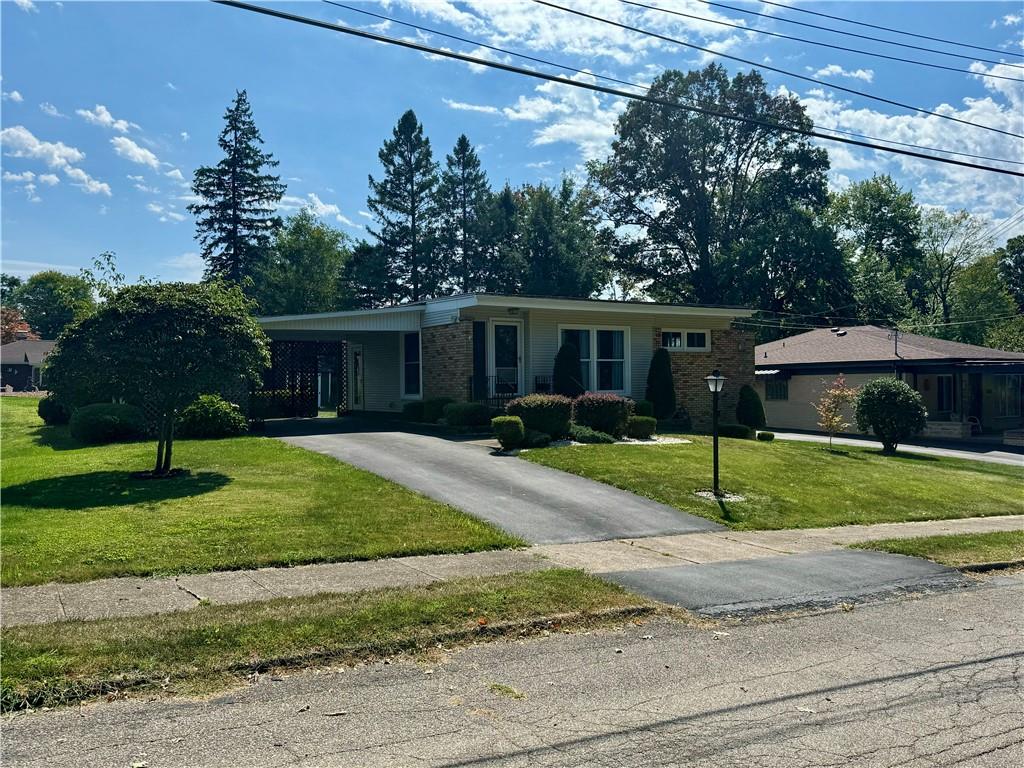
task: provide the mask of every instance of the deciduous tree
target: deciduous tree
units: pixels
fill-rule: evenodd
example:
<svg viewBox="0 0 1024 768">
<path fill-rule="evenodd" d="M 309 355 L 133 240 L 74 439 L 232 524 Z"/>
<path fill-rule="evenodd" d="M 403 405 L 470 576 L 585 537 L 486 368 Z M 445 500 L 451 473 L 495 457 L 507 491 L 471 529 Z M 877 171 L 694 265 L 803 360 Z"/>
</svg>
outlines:
<svg viewBox="0 0 1024 768">
<path fill-rule="evenodd" d="M 813 405 L 818 415 L 818 426 L 829 435 L 829 448 L 831 451 L 834 435 L 848 428 L 851 424 L 845 421 L 845 409 L 856 400 L 857 390 L 846 385 L 845 376 L 841 374 L 834 380 L 825 386 L 818 402 Z"/>
<path fill-rule="evenodd" d="M 44 339 L 56 339 L 69 324 L 93 311 L 96 305 L 91 286 L 83 277 L 49 270 L 33 274 L 13 294 L 13 304 L 21 309 L 25 322 Z"/>
</svg>

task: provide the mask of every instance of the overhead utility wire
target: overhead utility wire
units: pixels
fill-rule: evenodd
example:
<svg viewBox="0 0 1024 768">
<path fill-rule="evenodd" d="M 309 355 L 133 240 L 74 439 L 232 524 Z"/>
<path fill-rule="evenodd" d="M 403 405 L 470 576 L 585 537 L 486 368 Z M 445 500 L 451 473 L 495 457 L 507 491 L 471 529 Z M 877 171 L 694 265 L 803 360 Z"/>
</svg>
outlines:
<svg viewBox="0 0 1024 768">
<path fill-rule="evenodd" d="M 393 38 L 375 33 L 234 0 L 210 0 L 214 3 L 280 19 L 409 49 L 440 57 L 447 58 L 586 90 L 654 104 L 664 107 L 684 110 L 786 132 L 824 139 L 830 141 L 953 165 L 1024 178 L 1024 172 L 989 166 L 890 147 L 877 145 L 853 139 L 829 135 L 813 130 L 778 124 L 708 108 L 681 104 L 664 99 L 632 93 L 594 83 L 578 81 L 501 62 L 492 61 L 453 51 L 449 51 L 411 41 Z"/>
<path fill-rule="evenodd" d="M 352 6 L 332 0 L 322 0 L 327 4 L 428 33 L 455 40 L 474 46 L 486 48 L 508 55 L 608 81 L 646 91 L 650 90 L 649 86 L 604 75 L 535 57 L 512 50 L 493 46 L 468 38 L 437 30 L 404 20 Z M 915 149 L 1016 165 L 1024 165 L 1024 161 L 1019 161 L 952 150 L 876 137 L 838 128 L 817 126 L 821 129 L 870 141 L 881 142 Z"/>
<path fill-rule="evenodd" d="M 721 52 L 648 30 L 636 27 L 544 0 L 532 0 L 537 4 L 556 9 L 575 15 L 648 36 L 718 57 L 724 58 L 831 88 L 917 112 L 1004 135 L 1024 139 L 1024 134 L 1019 134 L 928 110 L 908 104 L 843 86 L 785 70 Z"/>
<path fill-rule="evenodd" d="M 769 36 L 878 58 L 965 74 L 977 77 L 983 74 L 972 70 L 881 53 L 852 48 L 826 42 L 807 39 L 725 21 L 700 16 L 651 5 L 633 0 L 618 0 L 623 4 L 671 15 Z M 1021 78 L 985 73 L 984 76 L 1018 82 L 1024 82 Z M 982 60 L 973 57 L 950 53 L 945 55 L 976 61 Z M 1024 69 L 1024 65 L 1006 64 L 1018 69 Z M 1004 64 L 999 62 L 984 60 L 989 63 Z"/>
<path fill-rule="evenodd" d="M 781 8 L 788 10 L 830 19 L 856 25 L 923 39 L 1000 54 L 1007 53 L 1000 50 L 958 41 L 941 38 L 855 20 L 847 18 L 806 9 L 769 0 L 761 0 L 764 4 Z M 728 8 L 746 13 L 755 13 L 741 9 L 706 0 L 698 0 L 709 5 Z M 754 14 L 797 24 L 803 23 L 781 17 L 773 16 L 768 14 L 758 13 Z M 817 27 L 826 30 L 849 35 L 862 37 L 853 33 L 825 27 Z M 898 45 L 904 45 L 908 47 L 916 47 L 894 41 L 883 41 Z M 1012 55 L 1019 55 L 1015 51 Z"/>
</svg>

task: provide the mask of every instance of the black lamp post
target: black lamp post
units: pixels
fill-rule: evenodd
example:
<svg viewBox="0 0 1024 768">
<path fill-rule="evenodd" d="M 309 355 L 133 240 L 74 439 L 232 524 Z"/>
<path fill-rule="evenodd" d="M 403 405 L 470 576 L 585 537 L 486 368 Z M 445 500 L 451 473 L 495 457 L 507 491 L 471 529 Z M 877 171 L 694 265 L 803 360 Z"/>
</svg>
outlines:
<svg viewBox="0 0 1024 768">
<path fill-rule="evenodd" d="M 717 497 L 722 496 L 719 480 L 719 394 L 723 388 L 726 377 L 722 376 L 716 368 L 711 374 L 705 378 L 713 398 L 712 424 L 713 428 L 713 494 Z"/>
</svg>

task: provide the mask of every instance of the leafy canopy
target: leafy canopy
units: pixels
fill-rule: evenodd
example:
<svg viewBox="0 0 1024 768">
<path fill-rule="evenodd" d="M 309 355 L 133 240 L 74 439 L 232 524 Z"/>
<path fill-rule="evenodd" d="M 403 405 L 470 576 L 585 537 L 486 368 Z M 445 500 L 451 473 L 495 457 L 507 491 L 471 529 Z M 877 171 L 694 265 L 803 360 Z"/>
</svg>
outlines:
<svg viewBox="0 0 1024 768">
<path fill-rule="evenodd" d="M 94 310 L 96 303 L 90 284 L 82 277 L 63 273 L 53 270 L 47 270 L 33 275 L 13 291 L 12 303 L 21 310 L 24 319 L 37 334 L 44 339 L 56 339 L 67 326 Z"/>
</svg>

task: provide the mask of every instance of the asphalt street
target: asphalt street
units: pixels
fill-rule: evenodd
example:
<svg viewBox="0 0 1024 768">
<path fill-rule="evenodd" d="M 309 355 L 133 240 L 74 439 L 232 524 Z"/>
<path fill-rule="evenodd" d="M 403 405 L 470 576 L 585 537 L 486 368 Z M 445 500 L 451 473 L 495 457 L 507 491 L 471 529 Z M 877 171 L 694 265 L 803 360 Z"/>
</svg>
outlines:
<svg viewBox="0 0 1024 768">
<path fill-rule="evenodd" d="M 460 650 L 440 651 L 428 661 L 405 660 L 271 678 L 207 700 L 129 700 L 13 716 L 4 723 L 4 768 L 36 766 L 144 766 L 148 768 L 236 766 L 672 766 L 1021 766 L 1024 753 L 1024 574 L 988 578 L 974 587 L 770 622 L 759 620 L 697 628 L 663 618 L 623 629 L 489 643 Z"/>
</svg>

